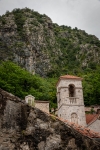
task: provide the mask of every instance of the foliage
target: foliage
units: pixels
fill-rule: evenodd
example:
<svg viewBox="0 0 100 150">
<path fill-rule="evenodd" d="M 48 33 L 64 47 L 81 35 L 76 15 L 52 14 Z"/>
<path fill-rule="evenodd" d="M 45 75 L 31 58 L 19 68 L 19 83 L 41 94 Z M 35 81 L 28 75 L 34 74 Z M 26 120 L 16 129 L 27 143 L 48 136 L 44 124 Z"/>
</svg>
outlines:
<svg viewBox="0 0 100 150">
<path fill-rule="evenodd" d="M 22 33 L 23 35 L 23 26 L 25 22 L 26 18 L 23 14 L 23 10 L 18 9 L 14 9 L 13 12 L 13 13 L 15 17 L 15 22 L 17 26 L 17 30 L 21 36 Z"/>
<path fill-rule="evenodd" d="M 26 95 L 30 94 L 34 95 L 37 100 L 46 100 L 50 101 L 50 107 L 56 107 L 56 92 L 55 83 L 56 79 L 45 79 L 37 75 L 33 75 L 31 74 L 27 71 L 21 68 L 15 64 L 9 61 L 5 61 L 7 62 L 3 62 L 0 66 L 0 87 L 9 92 L 12 93 L 17 96 L 23 99 Z"/>
<path fill-rule="evenodd" d="M 87 73 L 87 75 L 83 75 L 84 80 L 83 81 L 83 85 L 84 97 L 85 105 L 93 105 L 97 104 L 100 105 L 100 69 L 99 66 L 95 72 L 92 71 L 91 73 Z"/>
<path fill-rule="evenodd" d="M 33 75 L 28 72 L 24 69 L 21 68 L 15 64 L 9 61 L 7 61 L 0 64 L 0 87 L 17 96 L 23 99 L 26 95 L 31 94 L 38 100 L 46 100 L 50 101 L 50 108 L 55 108 L 57 107 L 56 94 L 56 88 L 57 78 L 43 78 L 37 75 Z M 100 69 L 98 66 L 98 71 L 90 73 L 88 73 L 85 75 L 81 75 L 83 78 L 83 85 L 84 97 L 85 105 L 89 106 L 90 105 L 99 104 L 100 106 L 100 81 L 99 83 L 100 77 Z"/>
</svg>

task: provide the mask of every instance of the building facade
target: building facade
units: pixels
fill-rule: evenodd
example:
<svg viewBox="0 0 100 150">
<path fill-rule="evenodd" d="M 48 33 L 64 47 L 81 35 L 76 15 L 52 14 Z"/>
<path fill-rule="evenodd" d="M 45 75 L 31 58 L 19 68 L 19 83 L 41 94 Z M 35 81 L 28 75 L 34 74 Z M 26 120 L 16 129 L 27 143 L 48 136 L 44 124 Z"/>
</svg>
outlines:
<svg viewBox="0 0 100 150">
<path fill-rule="evenodd" d="M 49 113 L 49 101 L 43 101 L 35 100 L 35 107 L 45 112 Z"/>
<path fill-rule="evenodd" d="M 57 86 L 57 96 L 58 112 L 58 117 L 63 118 L 65 120 L 67 120 L 74 123 L 81 125 L 86 126 L 85 110 L 84 107 L 83 93 L 82 84 L 82 78 L 74 76 L 68 75 L 64 75 L 66 76 L 61 76 L 58 81 Z"/>
<path fill-rule="evenodd" d="M 95 131 L 96 132 L 100 133 L 100 111 L 98 114 L 98 110 L 96 114 L 86 114 L 86 118 L 87 128 L 88 128 Z"/>
<path fill-rule="evenodd" d="M 35 105 L 35 97 L 31 95 L 27 95 L 25 98 L 25 102 L 30 106 L 34 107 Z"/>
<path fill-rule="evenodd" d="M 43 101 L 35 100 L 35 97 L 31 95 L 29 95 L 25 97 L 25 102 L 30 106 L 35 107 L 45 112 L 49 113 L 49 101 Z"/>
</svg>

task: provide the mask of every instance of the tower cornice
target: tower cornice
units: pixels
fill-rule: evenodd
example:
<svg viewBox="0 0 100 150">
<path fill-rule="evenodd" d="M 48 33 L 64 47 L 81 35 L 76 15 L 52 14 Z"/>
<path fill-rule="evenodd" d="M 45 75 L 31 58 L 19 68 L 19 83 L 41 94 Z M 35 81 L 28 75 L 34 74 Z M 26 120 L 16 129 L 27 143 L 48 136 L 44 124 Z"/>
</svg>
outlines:
<svg viewBox="0 0 100 150">
<path fill-rule="evenodd" d="M 76 106 L 84 106 L 85 108 L 84 104 L 79 104 L 81 105 L 77 104 L 78 105 L 72 104 L 68 104 L 62 103 L 60 107 L 59 106 L 58 110 L 63 106 L 67 106 L 71 107 Z"/>
</svg>

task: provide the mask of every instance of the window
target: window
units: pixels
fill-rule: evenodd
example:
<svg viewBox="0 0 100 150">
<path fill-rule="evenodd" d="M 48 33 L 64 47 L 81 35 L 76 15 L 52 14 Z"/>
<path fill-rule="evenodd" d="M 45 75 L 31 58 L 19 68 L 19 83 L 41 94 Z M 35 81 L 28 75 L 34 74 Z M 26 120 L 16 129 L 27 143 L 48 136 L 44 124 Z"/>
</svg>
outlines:
<svg viewBox="0 0 100 150">
<path fill-rule="evenodd" d="M 72 123 L 78 124 L 78 117 L 76 113 L 72 113 L 71 116 L 71 122 L 74 122 Z"/>
<path fill-rule="evenodd" d="M 70 86 L 69 84 L 69 97 L 75 97 L 75 86 L 71 84 Z"/>
</svg>

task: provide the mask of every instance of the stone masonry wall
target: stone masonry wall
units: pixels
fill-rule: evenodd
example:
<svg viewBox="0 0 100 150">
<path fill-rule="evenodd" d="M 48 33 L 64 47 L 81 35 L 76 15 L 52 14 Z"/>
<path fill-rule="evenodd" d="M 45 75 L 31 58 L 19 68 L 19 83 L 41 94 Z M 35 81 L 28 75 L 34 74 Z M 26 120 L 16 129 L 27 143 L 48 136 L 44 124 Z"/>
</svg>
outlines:
<svg viewBox="0 0 100 150">
<path fill-rule="evenodd" d="M 49 113 L 49 102 L 48 102 L 44 101 L 46 102 L 40 101 L 42 102 L 38 101 L 40 102 L 36 101 L 35 102 L 35 107 L 45 112 Z"/>
<path fill-rule="evenodd" d="M 100 133 L 100 120 L 97 119 L 97 120 L 92 123 L 88 125 L 88 128 L 93 130 L 99 133 Z"/>
<path fill-rule="evenodd" d="M 52 116 L 36 108 L 33 108 L 29 106 L 23 102 L 17 97 L 13 96 L 10 94 L 0 89 L 0 150 L 100 150 L 100 143 L 95 140 L 92 139 L 83 135 L 77 131 L 72 127 L 58 119 L 54 116 Z"/>
<path fill-rule="evenodd" d="M 86 126 L 86 119 L 84 113 L 84 106 L 78 107 L 80 106 L 73 106 L 75 107 L 72 106 L 62 105 L 61 110 L 60 108 L 58 112 L 58 116 L 59 116 L 65 120 L 67 120 L 71 122 L 72 122 L 71 117 L 71 115 L 74 111 L 77 115 L 78 113 L 78 124 L 80 125 L 84 124 L 82 125 Z"/>
</svg>

